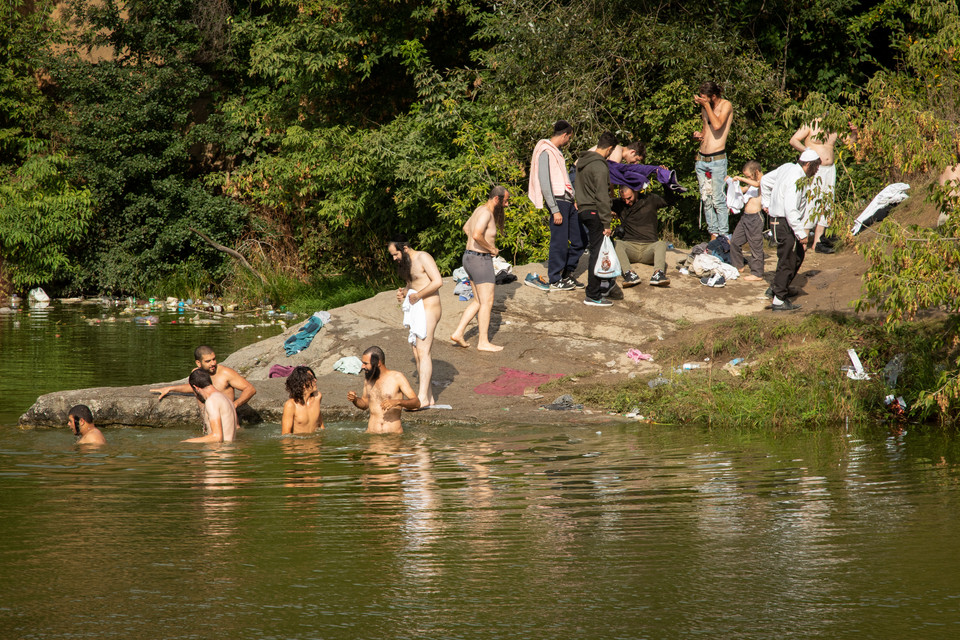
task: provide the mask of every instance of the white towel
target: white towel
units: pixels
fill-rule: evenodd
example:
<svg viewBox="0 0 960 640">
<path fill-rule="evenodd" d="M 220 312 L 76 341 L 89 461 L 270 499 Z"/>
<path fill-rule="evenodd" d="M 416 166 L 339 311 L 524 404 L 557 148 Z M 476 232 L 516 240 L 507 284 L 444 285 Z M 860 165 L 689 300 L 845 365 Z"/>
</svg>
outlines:
<svg viewBox="0 0 960 640">
<path fill-rule="evenodd" d="M 403 326 L 410 329 L 408 340 L 412 345 L 416 345 L 418 337 L 422 340 L 426 338 L 426 332 L 427 328 L 425 308 L 422 299 L 414 304 L 410 304 L 410 295 L 415 291 L 409 290 L 402 305 L 403 314 Z"/>
</svg>

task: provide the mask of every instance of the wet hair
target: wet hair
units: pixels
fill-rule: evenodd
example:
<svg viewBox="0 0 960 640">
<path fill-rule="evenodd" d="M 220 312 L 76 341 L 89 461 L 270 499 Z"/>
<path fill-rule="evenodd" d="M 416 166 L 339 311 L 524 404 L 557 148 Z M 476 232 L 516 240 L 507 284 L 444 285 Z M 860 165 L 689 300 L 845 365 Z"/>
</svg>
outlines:
<svg viewBox="0 0 960 640">
<path fill-rule="evenodd" d="M 210 347 L 205 345 L 201 345 L 196 348 L 194 353 L 195 357 L 195 361 L 202 361 L 203 356 L 210 354 L 215 354 L 214 350 Z"/>
<path fill-rule="evenodd" d="M 558 120 L 554 125 L 554 135 L 560 135 L 573 132 L 573 128 L 570 123 L 564 120 Z"/>
<path fill-rule="evenodd" d="M 743 166 L 742 170 L 743 174 L 748 176 L 753 173 L 761 171 L 761 166 L 759 162 L 755 160 L 748 160 Z"/>
<path fill-rule="evenodd" d="M 371 367 L 369 371 L 365 373 L 366 379 L 372 383 L 378 379 L 380 374 L 380 366 L 381 364 L 385 365 L 385 355 L 382 349 L 377 346 L 372 346 L 365 350 L 362 355 L 370 357 L 370 363 Z"/>
<path fill-rule="evenodd" d="M 502 229 L 504 224 L 505 218 L 504 210 L 505 206 L 504 202 L 507 194 L 507 189 L 502 186 L 498 185 L 491 188 L 488 195 L 488 200 L 496 198 L 498 202 L 494 207 L 493 214 L 494 220 L 498 231 Z"/>
<path fill-rule="evenodd" d="M 212 378 L 208 372 L 202 369 L 195 369 L 189 376 L 188 381 L 191 386 L 202 389 L 212 385 Z"/>
<path fill-rule="evenodd" d="M 87 405 L 79 404 L 70 408 L 68 412 L 68 417 L 72 416 L 76 420 L 78 418 L 90 424 L 94 424 L 94 419 L 90 409 Z"/>
<path fill-rule="evenodd" d="M 398 236 L 388 243 L 388 247 L 392 244 L 402 255 L 401 259 L 397 264 L 397 269 L 398 275 L 405 283 L 409 283 L 411 279 L 411 261 L 408 255 L 404 250 L 410 246 L 406 240 L 405 236 Z"/>
<path fill-rule="evenodd" d="M 704 81 L 699 88 L 699 93 L 708 97 L 721 96 L 722 89 L 716 82 L 710 81 Z"/>
<path fill-rule="evenodd" d="M 606 131 L 601 134 L 598 141 L 597 148 L 602 149 L 616 147 L 619 143 L 617 138 L 612 132 Z"/>
<path fill-rule="evenodd" d="M 290 396 L 297 404 L 304 404 L 304 393 L 310 382 L 316 380 L 315 372 L 309 367 L 300 365 L 296 367 L 286 379 L 285 386 Z"/>
</svg>

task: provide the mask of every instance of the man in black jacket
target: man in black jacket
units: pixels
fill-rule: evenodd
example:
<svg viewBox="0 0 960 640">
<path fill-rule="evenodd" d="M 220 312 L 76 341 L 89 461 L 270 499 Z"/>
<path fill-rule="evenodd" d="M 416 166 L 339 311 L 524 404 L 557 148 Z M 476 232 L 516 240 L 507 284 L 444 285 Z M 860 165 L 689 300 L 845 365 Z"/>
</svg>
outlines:
<svg viewBox="0 0 960 640">
<path fill-rule="evenodd" d="M 668 204 L 664 198 L 655 193 L 638 193 L 627 187 L 621 187 L 621 198 L 613 201 L 613 209 L 620 218 L 624 236 L 614 241 L 617 254 L 623 274 L 623 287 L 631 287 L 640 283 L 641 279 L 631 268 L 631 262 L 653 265 L 655 270 L 648 284 L 655 286 L 668 285 L 670 281 L 666 274 L 666 243 L 659 238 L 657 211 Z"/>
<path fill-rule="evenodd" d="M 604 132 L 600 137 L 595 151 L 587 151 L 576 163 L 575 191 L 577 195 L 577 206 L 583 226 L 587 229 L 589 252 L 588 282 L 585 292 L 584 304 L 595 306 L 611 306 L 612 302 L 602 297 L 600 279 L 594 273 L 603 237 L 611 235 L 612 203 L 610 195 L 609 172 L 606 160 L 618 143 L 617 138 L 611 132 Z"/>
</svg>

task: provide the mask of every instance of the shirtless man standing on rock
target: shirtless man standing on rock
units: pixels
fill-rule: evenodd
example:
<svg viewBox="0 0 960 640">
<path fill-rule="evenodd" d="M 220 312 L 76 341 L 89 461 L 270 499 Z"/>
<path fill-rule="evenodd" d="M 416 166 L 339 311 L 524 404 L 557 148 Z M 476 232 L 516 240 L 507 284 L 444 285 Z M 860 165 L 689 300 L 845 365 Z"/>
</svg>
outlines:
<svg viewBox="0 0 960 640">
<path fill-rule="evenodd" d="M 406 378 L 400 372 L 387 369 L 385 365 L 385 355 L 379 347 L 374 346 L 367 349 L 362 355 L 361 360 L 365 379 L 362 397 L 358 397 L 354 391 L 348 392 L 347 399 L 361 410 L 369 410 L 370 414 L 368 422 L 367 433 L 385 434 L 399 433 L 403 431 L 400 419 L 402 409 L 415 410 L 420 408 L 420 402 Z"/>
<path fill-rule="evenodd" d="M 287 378 L 285 384 L 290 397 L 284 404 L 281 422 L 281 435 L 295 434 L 299 435 L 312 433 L 325 429 L 320 408 L 322 396 L 317 387 L 317 380 L 314 372 L 310 367 L 300 365 L 296 367 Z"/>
<path fill-rule="evenodd" d="M 509 202 L 509 194 L 504 186 L 493 186 L 489 192 L 487 202 L 477 207 L 463 228 L 467 238 L 466 250 L 463 257 L 462 264 L 469 277 L 474 296 L 464 311 L 457 327 L 449 339 L 456 345 L 465 348 L 470 347 L 464 339 L 464 330 L 476 315 L 478 320 L 479 330 L 478 351 L 499 352 L 504 347 L 493 345 L 489 340 L 489 326 L 494 299 L 495 277 L 493 259 L 499 252 L 494 243 L 498 231 L 504 227 L 504 210 Z"/>
<path fill-rule="evenodd" d="M 703 125 L 700 131 L 694 132 L 693 139 L 700 142 L 695 168 L 700 188 L 704 214 L 711 241 L 719 235 L 729 235 L 729 210 L 726 203 L 726 179 L 728 162 L 725 146 L 732 122 L 732 106 L 729 101 L 721 98 L 721 87 L 714 82 L 708 81 L 699 86 L 699 94 L 694 97 L 695 103 L 700 106 Z M 703 193 L 708 181 L 712 189 L 712 195 L 708 197 Z"/>
<path fill-rule="evenodd" d="M 230 442 L 234 441 L 237 425 L 237 417 L 234 405 L 226 395 L 216 389 L 208 372 L 202 369 L 195 369 L 189 377 L 188 383 L 203 408 L 203 423 L 207 432 L 204 436 L 182 440 L 188 443 L 211 443 Z"/>
<path fill-rule="evenodd" d="M 442 278 L 433 258 L 428 252 L 413 250 L 404 239 L 395 239 L 388 244 L 388 250 L 391 256 L 398 264 L 398 273 L 407 286 L 398 290 L 397 295 L 398 302 L 406 302 L 413 308 L 422 301 L 425 320 L 425 337 L 417 336 L 418 328 L 410 325 L 412 346 L 419 378 L 419 386 L 418 397 L 422 408 L 428 408 L 435 403 L 431 383 L 433 366 L 431 352 L 436 328 L 442 313 L 440 298 L 438 292 L 442 285 Z"/>
<path fill-rule="evenodd" d="M 816 119 L 810 124 L 801 126 L 790 139 L 790 145 L 799 152 L 809 149 L 815 150 L 821 159 L 821 165 L 815 176 L 813 185 L 810 190 L 811 199 L 808 205 L 811 214 L 808 220 L 808 225 L 812 230 L 815 226 L 813 241 L 810 249 L 818 253 L 832 254 L 835 250 L 825 241 L 821 242 L 822 235 L 830 223 L 832 200 L 836 183 L 835 148 L 838 137 L 837 132 L 825 131 L 820 127 L 820 120 Z"/>
<path fill-rule="evenodd" d="M 215 389 L 227 395 L 233 402 L 234 408 L 238 408 L 249 401 L 256 393 L 256 388 L 234 369 L 218 364 L 214 350 L 208 346 L 202 345 L 195 349 L 196 370 L 203 370 L 210 374 Z M 192 393 L 192 386 L 188 383 L 155 389 L 151 389 L 151 392 L 159 394 L 158 401 L 163 399 L 169 392 Z M 239 397 L 235 396 L 237 391 L 241 392 Z"/>
</svg>

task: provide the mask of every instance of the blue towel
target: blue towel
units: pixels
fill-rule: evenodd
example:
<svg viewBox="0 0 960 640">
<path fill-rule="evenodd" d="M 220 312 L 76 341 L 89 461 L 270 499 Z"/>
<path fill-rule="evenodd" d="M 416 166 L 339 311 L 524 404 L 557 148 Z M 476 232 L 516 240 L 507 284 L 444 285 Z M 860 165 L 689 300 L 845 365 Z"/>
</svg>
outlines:
<svg viewBox="0 0 960 640">
<path fill-rule="evenodd" d="M 300 352 L 309 346 L 316 335 L 322 327 L 324 323 L 320 318 L 315 315 L 310 317 L 297 333 L 289 337 L 284 343 L 284 347 L 287 357 Z"/>
</svg>

